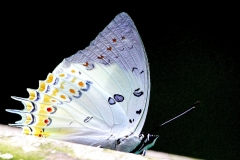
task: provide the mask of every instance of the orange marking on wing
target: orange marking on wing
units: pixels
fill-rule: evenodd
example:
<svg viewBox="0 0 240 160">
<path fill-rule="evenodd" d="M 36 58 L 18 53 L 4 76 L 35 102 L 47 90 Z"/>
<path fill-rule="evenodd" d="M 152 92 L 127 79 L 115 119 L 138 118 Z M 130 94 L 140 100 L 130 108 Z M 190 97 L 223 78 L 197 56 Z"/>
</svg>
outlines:
<svg viewBox="0 0 240 160">
<path fill-rule="evenodd" d="M 117 41 L 116 38 L 113 38 L 112 41 L 115 42 Z"/>
<path fill-rule="evenodd" d="M 88 66 L 89 65 L 87 61 L 84 65 L 83 63 L 83 66 Z"/>
<path fill-rule="evenodd" d="M 84 86 L 84 83 L 81 81 L 77 84 L 82 87 Z"/>
<path fill-rule="evenodd" d="M 108 47 L 107 50 L 111 51 L 112 49 L 112 47 Z"/>
<path fill-rule="evenodd" d="M 71 70 L 72 73 L 75 73 L 75 70 Z"/>
<path fill-rule="evenodd" d="M 75 90 L 73 89 L 68 90 L 73 94 L 75 94 Z"/>
<path fill-rule="evenodd" d="M 105 57 L 101 55 L 96 58 L 100 59 L 103 59 Z"/>
<path fill-rule="evenodd" d="M 63 99 L 66 99 L 66 96 L 62 95 L 59 96 Z"/>
</svg>

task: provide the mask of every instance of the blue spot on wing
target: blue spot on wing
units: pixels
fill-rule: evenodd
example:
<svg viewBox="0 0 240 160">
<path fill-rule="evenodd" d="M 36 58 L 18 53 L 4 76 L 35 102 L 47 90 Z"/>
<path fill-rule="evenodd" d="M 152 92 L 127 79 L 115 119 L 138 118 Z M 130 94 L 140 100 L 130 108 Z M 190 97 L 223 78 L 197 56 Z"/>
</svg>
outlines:
<svg viewBox="0 0 240 160">
<path fill-rule="evenodd" d="M 54 84 L 52 85 L 54 85 L 58 84 L 59 80 L 59 78 L 56 78 Z"/>
<path fill-rule="evenodd" d="M 108 102 L 110 105 L 114 105 L 116 103 L 114 99 L 110 97 L 109 96 Z"/>
<path fill-rule="evenodd" d="M 80 98 L 82 95 L 81 91 L 78 91 L 78 95 L 77 96 L 73 95 L 74 98 Z"/>
<path fill-rule="evenodd" d="M 85 89 L 81 89 L 81 90 L 86 92 L 87 91 L 90 89 L 90 84 L 92 84 L 92 82 L 90 81 L 86 81 L 86 88 Z"/>
<path fill-rule="evenodd" d="M 133 94 L 135 95 L 133 96 L 139 97 L 143 95 L 143 92 L 138 90 L 140 90 L 140 88 L 139 88 L 135 90 Z"/>
<path fill-rule="evenodd" d="M 121 102 L 125 99 L 124 98 L 122 95 L 116 94 L 115 93 L 114 98 L 117 102 Z"/>
</svg>

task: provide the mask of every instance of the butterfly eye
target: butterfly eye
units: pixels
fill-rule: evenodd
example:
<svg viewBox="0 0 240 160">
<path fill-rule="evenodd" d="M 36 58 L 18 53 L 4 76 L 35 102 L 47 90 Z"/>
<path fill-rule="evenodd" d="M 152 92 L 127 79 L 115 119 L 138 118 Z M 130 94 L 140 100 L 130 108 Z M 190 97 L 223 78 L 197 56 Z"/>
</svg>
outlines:
<svg viewBox="0 0 240 160">
<path fill-rule="evenodd" d="M 119 145 L 121 143 L 119 138 L 117 141 L 117 145 Z"/>
</svg>

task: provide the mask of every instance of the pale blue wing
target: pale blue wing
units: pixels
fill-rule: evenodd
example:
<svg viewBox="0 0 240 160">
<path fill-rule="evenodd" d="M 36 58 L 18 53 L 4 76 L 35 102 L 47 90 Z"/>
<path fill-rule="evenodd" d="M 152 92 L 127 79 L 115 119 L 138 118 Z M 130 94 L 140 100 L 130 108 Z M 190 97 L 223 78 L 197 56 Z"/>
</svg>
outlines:
<svg viewBox="0 0 240 160">
<path fill-rule="evenodd" d="M 149 68 L 146 53 L 140 37 L 136 28 L 130 17 L 125 13 L 119 13 L 114 19 L 90 44 L 88 47 L 65 59 L 54 69 L 53 73 L 50 73 L 45 81 L 40 81 L 38 90 L 28 89 L 29 94 L 29 98 L 25 98 L 13 97 L 13 98 L 22 102 L 25 106 L 24 110 L 6 110 L 10 112 L 20 114 L 23 119 L 11 125 L 19 126 L 23 128 L 23 133 L 30 134 L 42 137 L 47 137 L 59 139 L 96 146 L 101 145 L 108 148 L 112 148 L 111 143 L 106 140 L 110 138 L 114 140 L 133 133 L 137 135 L 141 132 L 146 116 L 148 107 L 150 87 Z"/>
</svg>

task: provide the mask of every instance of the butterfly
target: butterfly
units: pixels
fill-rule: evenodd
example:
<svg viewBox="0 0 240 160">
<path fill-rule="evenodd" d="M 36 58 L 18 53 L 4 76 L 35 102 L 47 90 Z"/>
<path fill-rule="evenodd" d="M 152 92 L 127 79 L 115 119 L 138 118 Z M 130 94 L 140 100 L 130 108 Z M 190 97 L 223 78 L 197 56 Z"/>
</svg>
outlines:
<svg viewBox="0 0 240 160">
<path fill-rule="evenodd" d="M 133 21 L 127 13 L 122 12 L 116 16 L 90 44 L 88 47 L 65 59 L 47 76 L 46 80 L 39 81 L 39 89 L 27 89 L 30 98 L 22 98 L 13 96 L 12 98 L 23 103 L 25 109 L 21 110 L 7 109 L 8 112 L 19 114 L 23 118 L 9 126 L 22 127 L 22 133 L 35 136 L 55 139 L 99 147 L 126 152 L 141 154 L 145 154 L 146 150 L 154 145 L 158 137 L 157 135 L 145 134 L 141 133 L 147 114 L 150 94 L 150 74 L 148 61 L 145 49 L 135 25 Z"/>
</svg>

